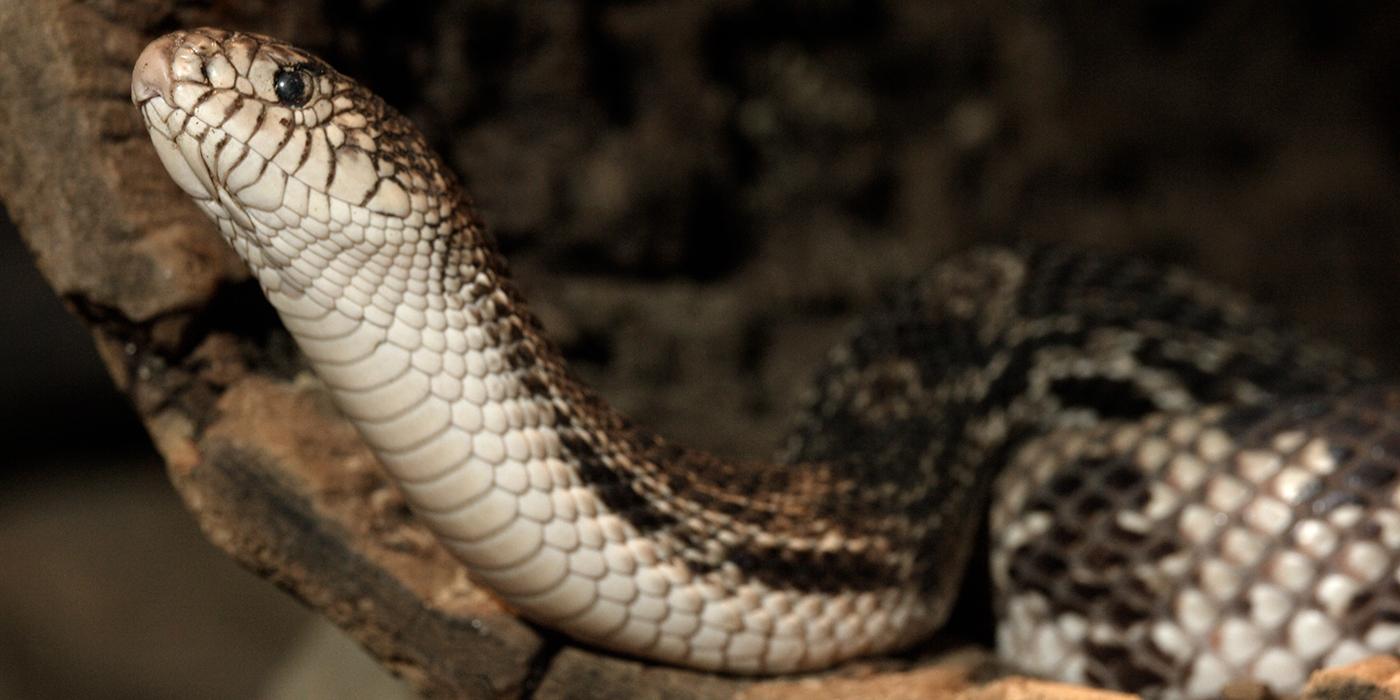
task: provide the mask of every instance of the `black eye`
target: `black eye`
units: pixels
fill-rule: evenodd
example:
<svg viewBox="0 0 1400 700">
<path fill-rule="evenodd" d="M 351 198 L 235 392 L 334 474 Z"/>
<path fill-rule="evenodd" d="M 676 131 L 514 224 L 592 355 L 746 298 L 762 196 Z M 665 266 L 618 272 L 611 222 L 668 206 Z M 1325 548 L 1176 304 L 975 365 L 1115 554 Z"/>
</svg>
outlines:
<svg viewBox="0 0 1400 700">
<path fill-rule="evenodd" d="M 283 68 L 274 77 L 274 91 L 280 103 L 288 107 L 299 107 L 305 104 L 309 96 L 309 78 L 304 70 L 293 68 Z"/>
</svg>

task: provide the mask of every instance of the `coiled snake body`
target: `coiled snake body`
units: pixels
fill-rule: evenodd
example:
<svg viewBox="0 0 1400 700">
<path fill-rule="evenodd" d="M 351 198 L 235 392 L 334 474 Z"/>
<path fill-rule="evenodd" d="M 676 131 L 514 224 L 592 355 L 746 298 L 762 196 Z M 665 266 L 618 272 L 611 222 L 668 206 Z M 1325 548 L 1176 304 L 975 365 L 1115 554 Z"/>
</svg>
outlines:
<svg viewBox="0 0 1400 700">
<path fill-rule="evenodd" d="M 1400 643 L 1400 418 L 1400 392 L 1372 384 L 1356 363 L 1308 344 L 1235 297 L 1180 271 L 1049 248 L 988 249 L 943 264 L 863 322 L 820 372 L 816 396 L 779 462 L 733 463 L 675 445 L 626 420 L 573 378 L 520 298 L 455 179 L 407 121 L 362 87 L 305 52 L 262 36 L 201 28 L 154 41 L 138 58 L 131 89 L 164 165 L 246 261 L 314 369 L 391 474 L 416 513 L 481 581 L 529 618 L 604 647 L 665 662 L 738 673 L 774 673 L 822 668 L 851 657 L 898 649 L 932 633 L 946 618 L 988 507 L 1000 653 L 1032 672 L 1168 697 L 1211 697 L 1234 678 L 1255 677 L 1284 692 L 1297 689 L 1310 669 L 1395 650 Z"/>
</svg>

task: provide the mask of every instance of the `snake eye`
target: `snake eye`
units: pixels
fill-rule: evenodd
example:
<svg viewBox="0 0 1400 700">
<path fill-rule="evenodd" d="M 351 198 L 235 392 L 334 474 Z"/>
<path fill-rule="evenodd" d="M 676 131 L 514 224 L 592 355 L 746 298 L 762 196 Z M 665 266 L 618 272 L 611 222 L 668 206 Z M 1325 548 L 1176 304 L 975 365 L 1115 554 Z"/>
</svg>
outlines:
<svg viewBox="0 0 1400 700">
<path fill-rule="evenodd" d="M 273 85 L 275 94 L 282 105 L 294 108 L 303 106 L 307 102 L 310 95 L 310 80 L 306 71 L 298 68 L 283 68 L 275 75 Z"/>
</svg>

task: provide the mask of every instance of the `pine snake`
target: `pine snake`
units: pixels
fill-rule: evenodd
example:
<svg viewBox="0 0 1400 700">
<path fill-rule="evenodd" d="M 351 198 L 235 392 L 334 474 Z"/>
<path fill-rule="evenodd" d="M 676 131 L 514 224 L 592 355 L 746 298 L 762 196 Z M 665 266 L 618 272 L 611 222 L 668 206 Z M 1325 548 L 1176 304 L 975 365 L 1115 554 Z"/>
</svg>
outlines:
<svg viewBox="0 0 1400 700">
<path fill-rule="evenodd" d="M 1000 654 L 1032 673 L 1166 697 L 1213 697 L 1232 679 L 1256 677 L 1280 692 L 1297 691 L 1309 670 L 1400 648 L 1400 440 L 1400 391 L 1375 382 L 1362 364 L 1313 344 L 1231 294 L 1180 270 L 1046 246 L 983 249 L 947 261 L 870 313 L 819 370 L 814 397 L 779 460 L 736 463 L 678 446 L 625 419 L 573 377 L 516 290 L 458 182 L 411 124 L 369 91 L 305 51 L 253 34 L 198 28 L 151 42 L 136 62 L 131 90 L 161 161 L 247 264 L 342 412 L 355 423 L 418 516 L 482 583 L 531 620 L 608 649 L 667 663 L 739 674 L 792 673 L 907 647 L 941 627 L 969 566 L 991 567 Z M 989 519 L 989 552 L 977 553 L 977 533 Z"/>
</svg>

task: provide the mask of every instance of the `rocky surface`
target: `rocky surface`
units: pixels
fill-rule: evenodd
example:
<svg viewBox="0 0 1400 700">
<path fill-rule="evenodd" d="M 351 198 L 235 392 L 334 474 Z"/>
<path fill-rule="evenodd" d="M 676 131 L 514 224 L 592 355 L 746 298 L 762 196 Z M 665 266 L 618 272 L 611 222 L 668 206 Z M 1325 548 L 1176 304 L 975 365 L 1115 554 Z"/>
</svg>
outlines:
<svg viewBox="0 0 1400 700">
<path fill-rule="evenodd" d="M 126 96 L 131 61 L 148 38 L 177 26 L 212 24 L 271 32 L 319 51 L 412 115 L 466 178 L 538 310 L 586 377 L 626 411 L 684 441 L 730 453 L 759 454 L 776 444 L 809 370 L 848 321 L 888 285 L 945 253 L 983 240 L 1073 240 L 1190 264 L 1273 303 L 1320 332 L 1397 368 L 1400 347 L 1390 342 L 1400 291 L 1391 281 L 1400 246 L 1400 113 L 1395 106 L 1397 8 L 1216 4 L 1196 9 L 1155 1 L 1121 2 L 1102 12 L 1050 4 L 752 0 L 679 0 L 621 3 L 475 0 L 317 4 L 154 0 L 59 0 L 0 4 L 0 198 L 53 288 L 89 327 L 117 384 L 128 393 L 166 461 L 172 482 L 210 540 L 339 625 L 425 695 L 603 697 L 655 688 L 699 697 L 888 696 L 1071 697 L 1085 692 L 1012 679 L 986 686 L 983 666 L 939 654 L 853 665 L 829 676 L 753 683 L 649 666 L 578 649 L 520 622 L 479 590 L 408 515 L 346 423 L 330 407 L 232 254 L 162 172 Z"/>
</svg>

